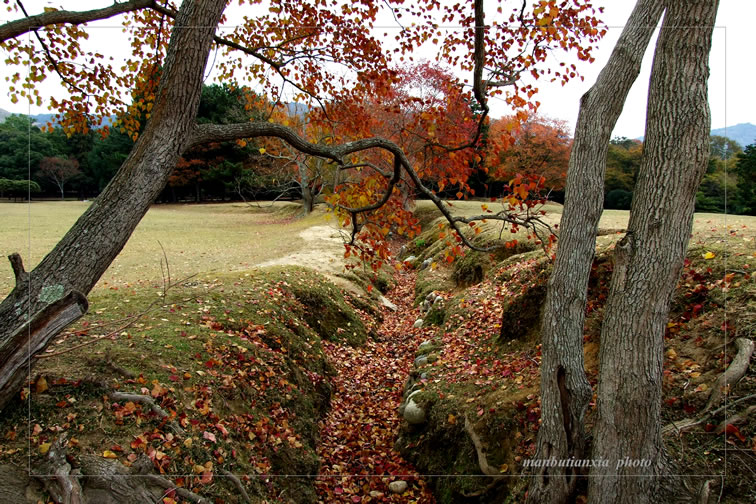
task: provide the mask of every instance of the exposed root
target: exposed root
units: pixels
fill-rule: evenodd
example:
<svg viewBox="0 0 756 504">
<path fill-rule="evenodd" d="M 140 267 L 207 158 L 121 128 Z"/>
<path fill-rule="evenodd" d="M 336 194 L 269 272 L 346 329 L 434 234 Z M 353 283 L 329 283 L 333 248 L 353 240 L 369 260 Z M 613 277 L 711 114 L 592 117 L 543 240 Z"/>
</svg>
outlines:
<svg viewBox="0 0 756 504">
<path fill-rule="evenodd" d="M 111 391 L 109 394 L 110 398 L 119 401 L 129 401 L 143 404 L 147 406 L 161 419 L 170 418 L 170 415 L 157 404 L 151 396 L 138 394 L 131 394 L 115 391 Z M 178 434 L 184 434 L 183 430 L 176 422 L 169 422 L 169 426 Z"/>
<path fill-rule="evenodd" d="M 466 415 L 465 418 L 465 422 L 464 426 L 474 445 L 476 452 L 479 466 L 483 474 L 499 479 L 503 479 L 504 477 L 499 471 L 489 465 L 482 443 L 480 438 L 474 430 L 472 425 Z"/>
<path fill-rule="evenodd" d="M 687 418 L 676 422 L 672 422 L 664 427 L 661 432 L 663 436 L 673 432 L 682 433 L 691 429 L 696 426 L 701 424 L 710 418 L 725 410 L 727 408 L 731 408 L 741 402 L 756 398 L 756 394 L 752 394 L 741 398 L 717 409 L 706 413 L 697 419 L 693 419 Z"/>
<path fill-rule="evenodd" d="M 727 418 L 720 423 L 716 429 L 716 433 L 719 434 L 723 433 L 728 425 L 737 425 L 745 423 L 750 415 L 756 412 L 756 405 L 754 405 L 747 408 L 747 409 L 740 413 Z"/>
<path fill-rule="evenodd" d="M 51 446 L 48 453 L 47 459 L 40 469 L 41 474 L 36 477 L 43 485 L 54 501 L 66 504 L 82 504 L 85 502 L 82 494 L 82 489 L 79 483 L 79 476 L 72 469 L 66 458 L 66 452 L 65 448 L 66 440 L 66 435 L 64 432 Z"/>
<path fill-rule="evenodd" d="M 225 470 L 221 470 L 220 473 L 232 481 L 237 489 L 241 494 L 245 502 L 251 504 L 251 499 L 245 487 L 238 477 L 232 473 Z"/>
<path fill-rule="evenodd" d="M 754 350 L 754 341 L 744 338 L 737 338 L 735 342 L 738 351 L 735 357 L 722 375 L 720 375 L 712 387 L 712 391 L 706 406 L 704 412 L 709 410 L 713 407 L 717 407 L 726 394 L 728 387 L 732 384 L 740 380 L 745 374 L 748 368 L 750 360 Z"/>
</svg>

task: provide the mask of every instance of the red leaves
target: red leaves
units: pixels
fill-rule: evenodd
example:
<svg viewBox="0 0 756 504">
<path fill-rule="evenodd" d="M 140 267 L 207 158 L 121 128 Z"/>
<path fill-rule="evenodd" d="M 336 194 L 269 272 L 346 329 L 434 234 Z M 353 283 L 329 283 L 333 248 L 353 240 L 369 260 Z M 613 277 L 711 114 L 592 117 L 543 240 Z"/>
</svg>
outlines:
<svg viewBox="0 0 756 504">
<path fill-rule="evenodd" d="M 321 461 L 321 475 L 330 476 L 317 480 L 316 485 L 321 501 L 338 503 L 377 502 L 369 496 L 372 491 L 388 495 L 389 476 L 395 474 L 414 474 L 415 470 L 392 449 L 399 422 L 395 406 L 399 403 L 403 386 L 417 342 L 410 334 L 419 331 L 410 327 L 415 320 L 406 315 L 411 309 L 407 302 L 412 299 L 412 286 L 405 275 L 395 275 L 398 285 L 392 298 L 401 307 L 396 312 L 386 313 L 383 323 L 378 332 L 382 335 L 382 342 L 370 341 L 358 349 L 326 343 L 326 350 L 338 372 L 333 384 L 335 391 L 328 416 L 321 424 L 321 445 L 318 450 Z M 411 481 L 405 498 L 427 504 L 434 501 L 422 481 Z M 385 474 L 386 478 L 368 477 Z M 338 478 L 339 475 L 350 475 L 349 478 Z"/>
</svg>

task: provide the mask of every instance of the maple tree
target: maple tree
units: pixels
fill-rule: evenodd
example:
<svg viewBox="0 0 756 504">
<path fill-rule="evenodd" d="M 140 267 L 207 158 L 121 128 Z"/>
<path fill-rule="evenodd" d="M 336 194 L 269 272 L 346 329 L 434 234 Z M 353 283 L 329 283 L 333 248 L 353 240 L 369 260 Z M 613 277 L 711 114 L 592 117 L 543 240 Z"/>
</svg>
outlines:
<svg viewBox="0 0 756 504">
<path fill-rule="evenodd" d="M 488 145 L 493 159 L 489 157 L 488 161 L 493 167 L 492 178 L 508 180 L 516 174 L 541 176 L 545 178 L 544 186 L 550 190 L 560 191 L 564 189 L 571 144 L 571 138 L 566 122 L 532 115 L 522 123 L 515 118 L 503 118 L 493 122 L 490 128 Z"/>
<path fill-rule="evenodd" d="M 12 342 L 19 329 L 22 311 L 41 324 L 39 352 L 54 332 L 47 324 L 52 319 L 64 325 L 87 308 L 83 298 L 123 246 L 134 228 L 165 184 L 181 153 L 197 145 L 247 138 L 278 137 L 302 152 L 349 166 L 351 154 L 379 149 L 392 159 L 392 169 L 367 205 L 341 208 L 352 216 L 386 208 L 403 171 L 421 192 L 436 203 L 455 229 L 473 220 L 454 217 L 434 192 L 424 186 L 402 148 L 388 139 L 374 137 L 327 145 L 312 144 L 288 127 L 268 120 L 228 124 L 195 124 L 204 69 L 213 45 L 225 54 L 218 66 L 221 79 L 232 82 L 243 67 L 246 79 L 258 81 L 279 97 L 283 85 L 297 90 L 295 98 L 319 100 L 325 95 L 359 95 L 371 89 L 371 84 L 390 80 L 389 56 L 370 33 L 380 7 L 371 3 L 337 9 L 319 5 L 279 3 L 220 37 L 214 31 L 224 20 L 225 2 L 218 0 L 185 0 L 178 10 L 152 2 L 129 2 L 127 6 L 84 13 L 49 11 L 30 20 L 13 21 L 0 32 L 10 65 L 30 61 L 26 77 L 17 72 L 10 77 L 12 97 L 36 101 L 39 96 L 33 84 L 56 72 L 71 93 L 69 97 L 51 99 L 52 105 L 69 111 L 62 122 L 65 129 L 85 131 L 98 120 L 90 113 L 96 105 L 100 117 L 123 105 L 131 112 L 119 126 L 132 133 L 136 146 L 105 191 L 34 271 L 44 283 L 29 283 L 19 255 L 12 262 L 18 285 L 0 306 L 0 318 L 3 322 L 3 356 L 9 356 L 19 348 Z M 446 22 L 459 22 L 465 29 L 445 34 L 436 23 L 418 23 L 396 35 L 400 55 L 437 35 L 441 59 L 473 73 L 473 97 L 480 105 L 479 126 L 488 118 L 487 94 L 499 94 L 516 109 L 533 108 L 534 85 L 518 85 L 520 74 L 551 75 L 566 81 L 575 76 L 574 67 L 555 71 L 543 65 L 552 46 L 574 51 L 582 59 L 589 59 L 591 44 L 604 34 L 590 4 L 577 0 L 559 5 L 546 1 L 514 7 L 486 29 L 482 1 L 472 6 L 443 6 L 431 1 L 404 8 L 409 15 L 427 20 L 440 13 Z M 81 22 L 110 16 L 125 10 L 133 54 L 118 72 L 99 51 L 87 51 L 81 43 L 88 35 Z M 1 371 L 4 404 L 19 384 L 23 359 L 7 364 Z M 522 214 L 502 212 L 481 217 L 534 227 L 539 219 L 526 204 Z M 75 246 L 85 236 L 106 235 L 95 248 L 82 249 Z M 461 145 L 443 146 L 450 154 L 475 147 L 477 134 Z M 354 72 L 334 75 L 324 63 L 334 61 Z M 128 89 L 137 99 L 126 106 L 117 90 Z M 33 26 L 39 26 L 30 40 L 18 36 Z M 65 269 L 54 266 L 62 258 L 73 265 Z M 9 10 L 23 10 L 19 3 L 9 6 Z M 458 232 L 457 240 L 473 245 Z M 528 196 L 522 182 L 518 194 Z M 73 65 L 75 59 L 85 59 L 84 65 Z M 267 71 L 272 70 L 279 80 L 272 79 Z M 204 27 L 181 30 L 183 26 Z"/>
</svg>

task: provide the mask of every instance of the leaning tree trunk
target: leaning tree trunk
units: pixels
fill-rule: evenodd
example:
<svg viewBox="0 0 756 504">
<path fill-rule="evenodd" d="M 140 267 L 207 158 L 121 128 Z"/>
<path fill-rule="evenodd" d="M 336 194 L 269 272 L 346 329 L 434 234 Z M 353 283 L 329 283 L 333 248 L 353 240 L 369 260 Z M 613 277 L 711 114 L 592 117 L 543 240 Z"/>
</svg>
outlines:
<svg viewBox="0 0 756 504">
<path fill-rule="evenodd" d="M 603 184 L 609 140 L 630 88 L 638 75 L 644 53 L 663 10 L 662 0 L 640 0 L 633 11 L 608 62 L 592 88 L 583 96 L 568 171 L 565 200 L 555 264 L 549 280 L 542 324 L 541 396 L 542 422 L 538 436 L 536 460 L 563 460 L 584 458 L 584 414 L 591 396 L 591 388 L 584 371 L 583 336 L 588 279 L 595 251 L 595 239 L 603 205 Z M 578 469 L 552 466 L 546 463 L 537 469 L 529 487 L 528 503 L 566 503 L 575 490 Z"/>
<path fill-rule="evenodd" d="M 25 273 L 19 259 L 15 260 L 16 287 L 0 305 L 0 409 L 18 393 L 20 383 L 26 375 L 30 357 L 45 348 L 55 333 L 49 330 L 44 331 L 42 341 L 37 340 L 31 354 L 23 335 L 33 331 L 18 330 L 27 323 L 45 328 L 50 315 L 48 307 L 75 293 L 68 311 L 82 306 L 80 297 L 89 292 L 123 247 L 143 216 L 165 185 L 172 170 L 191 137 L 200 98 L 203 75 L 215 29 L 226 4 L 225 0 L 185 0 L 176 19 L 169 44 L 159 89 L 151 119 L 126 160 L 112 181 L 57 245 L 32 272 Z"/>
<path fill-rule="evenodd" d="M 615 248 L 614 269 L 602 327 L 598 395 L 598 417 L 592 458 L 608 462 L 607 467 L 593 467 L 589 484 L 589 501 L 596 504 L 665 502 L 661 492 L 674 488 L 673 481 L 661 477 L 669 476 L 660 432 L 663 338 L 671 297 L 676 285 L 690 238 L 696 190 L 706 170 L 709 153 L 710 114 L 707 99 L 708 61 L 718 0 L 666 0 L 666 14 L 656 48 L 649 92 L 645 145 L 627 233 Z"/>
</svg>

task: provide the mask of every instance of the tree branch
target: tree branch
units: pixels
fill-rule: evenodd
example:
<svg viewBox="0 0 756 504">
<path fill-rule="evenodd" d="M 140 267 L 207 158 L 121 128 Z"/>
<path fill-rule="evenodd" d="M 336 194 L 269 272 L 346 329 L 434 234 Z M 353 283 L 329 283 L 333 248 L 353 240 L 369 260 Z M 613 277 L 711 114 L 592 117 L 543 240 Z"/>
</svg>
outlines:
<svg viewBox="0 0 756 504">
<path fill-rule="evenodd" d="M 15 38 L 37 28 L 57 24 L 65 24 L 76 25 L 112 17 L 116 15 L 155 6 L 155 0 L 131 0 L 121 3 L 116 3 L 105 8 L 86 11 L 68 11 L 64 10 L 50 11 L 40 14 L 9 22 L 0 26 L 0 42 Z"/>
<path fill-rule="evenodd" d="M 13 253 L 7 257 L 10 262 L 14 273 L 16 284 L 17 286 L 26 283 L 28 280 L 29 274 L 25 271 L 22 260 L 21 255 L 17 253 Z"/>
</svg>

